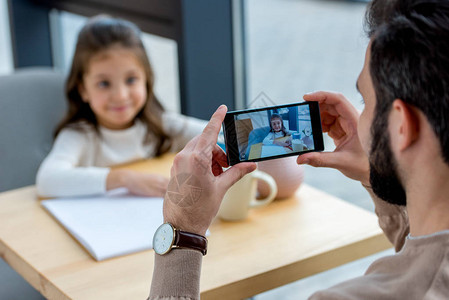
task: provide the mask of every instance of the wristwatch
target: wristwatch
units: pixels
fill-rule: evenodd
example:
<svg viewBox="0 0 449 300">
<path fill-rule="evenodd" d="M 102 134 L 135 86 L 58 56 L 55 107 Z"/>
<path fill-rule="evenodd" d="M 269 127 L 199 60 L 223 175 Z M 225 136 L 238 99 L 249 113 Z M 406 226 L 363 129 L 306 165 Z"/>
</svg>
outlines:
<svg viewBox="0 0 449 300">
<path fill-rule="evenodd" d="M 169 223 L 164 223 L 157 229 L 154 235 L 153 240 L 153 249 L 157 254 L 162 255 L 169 253 L 173 248 L 187 248 L 196 250 L 200 251 L 205 256 L 207 252 L 207 239 L 203 236 L 196 234 L 179 230 Z"/>
</svg>

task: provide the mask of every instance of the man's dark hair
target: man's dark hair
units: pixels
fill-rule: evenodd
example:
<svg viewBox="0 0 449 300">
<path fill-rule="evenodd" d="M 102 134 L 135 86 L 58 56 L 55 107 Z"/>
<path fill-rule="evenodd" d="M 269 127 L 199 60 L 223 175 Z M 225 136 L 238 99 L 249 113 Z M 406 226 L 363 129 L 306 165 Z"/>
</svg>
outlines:
<svg viewBox="0 0 449 300">
<path fill-rule="evenodd" d="M 376 103 L 375 118 L 372 127 L 382 127 L 387 131 L 387 116 L 395 99 L 400 99 L 422 111 L 428 120 L 440 143 L 443 158 L 449 165 L 449 20 L 449 1 L 439 0 L 373 0 L 366 14 L 365 22 L 368 34 L 372 41 L 371 45 L 370 72 L 376 94 Z M 381 132 L 372 128 L 372 133 L 376 131 Z"/>
</svg>

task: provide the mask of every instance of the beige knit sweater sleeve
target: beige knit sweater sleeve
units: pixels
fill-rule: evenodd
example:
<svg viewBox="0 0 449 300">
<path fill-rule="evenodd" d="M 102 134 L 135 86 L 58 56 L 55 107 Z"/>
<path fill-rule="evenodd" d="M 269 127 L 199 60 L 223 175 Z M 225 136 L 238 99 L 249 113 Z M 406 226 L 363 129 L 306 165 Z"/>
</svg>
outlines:
<svg viewBox="0 0 449 300">
<path fill-rule="evenodd" d="M 200 290 L 199 286 L 202 260 L 202 255 L 199 251 L 187 249 L 173 249 L 171 252 L 163 256 L 155 254 L 155 260 L 153 276 L 150 295 L 148 299 L 155 300 L 192 300 L 200 298 Z"/>
</svg>

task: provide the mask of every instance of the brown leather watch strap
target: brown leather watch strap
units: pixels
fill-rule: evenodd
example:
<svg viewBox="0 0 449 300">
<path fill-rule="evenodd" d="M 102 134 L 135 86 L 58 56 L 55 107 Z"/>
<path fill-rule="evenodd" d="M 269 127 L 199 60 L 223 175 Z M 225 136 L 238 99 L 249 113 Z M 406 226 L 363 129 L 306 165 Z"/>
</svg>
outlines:
<svg viewBox="0 0 449 300">
<path fill-rule="evenodd" d="M 206 255 L 207 251 L 207 239 L 203 236 L 196 234 L 188 232 L 183 231 L 176 229 L 175 239 L 173 245 L 177 247 L 184 248 L 189 248 L 194 249 L 199 251 L 204 255 Z"/>
</svg>

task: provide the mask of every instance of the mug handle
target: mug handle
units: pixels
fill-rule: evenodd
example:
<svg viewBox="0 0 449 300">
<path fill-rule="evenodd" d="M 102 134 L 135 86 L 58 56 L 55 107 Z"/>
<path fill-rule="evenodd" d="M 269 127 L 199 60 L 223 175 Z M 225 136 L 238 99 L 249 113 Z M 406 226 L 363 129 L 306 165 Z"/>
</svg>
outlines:
<svg viewBox="0 0 449 300">
<path fill-rule="evenodd" d="M 250 203 L 250 207 L 258 207 L 266 205 L 273 201 L 275 197 L 277 194 L 278 188 L 277 190 L 277 185 L 273 177 L 266 173 L 258 170 L 254 170 L 251 174 L 253 178 L 262 180 L 268 184 L 270 188 L 270 193 L 266 198 L 257 200 L 258 199 L 252 199 Z"/>
</svg>

